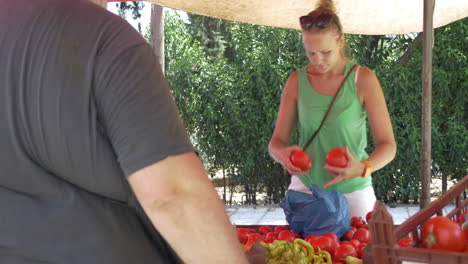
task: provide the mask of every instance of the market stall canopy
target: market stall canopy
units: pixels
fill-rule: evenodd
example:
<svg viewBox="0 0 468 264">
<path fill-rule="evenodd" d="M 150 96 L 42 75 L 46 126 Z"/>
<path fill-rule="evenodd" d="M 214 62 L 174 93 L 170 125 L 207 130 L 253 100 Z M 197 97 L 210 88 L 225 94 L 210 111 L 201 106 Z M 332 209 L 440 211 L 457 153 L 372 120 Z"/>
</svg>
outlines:
<svg viewBox="0 0 468 264">
<path fill-rule="evenodd" d="M 305 15 L 314 9 L 318 0 L 233 0 L 229 1 L 215 0 L 146 0 L 159 5 L 202 15 L 247 23 L 277 27 L 299 29 L 298 17 Z M 375 35 L 408 33 L 413 32 L 421 32 L 423 28 L 423 0 L 335 0 L 338 14 L 343 24 L 345 33 Z M 450 23 L 468 16 L 468 0 L 436 0 L 434 15 L 434 28 L 443 26 Z"/>
</svg>

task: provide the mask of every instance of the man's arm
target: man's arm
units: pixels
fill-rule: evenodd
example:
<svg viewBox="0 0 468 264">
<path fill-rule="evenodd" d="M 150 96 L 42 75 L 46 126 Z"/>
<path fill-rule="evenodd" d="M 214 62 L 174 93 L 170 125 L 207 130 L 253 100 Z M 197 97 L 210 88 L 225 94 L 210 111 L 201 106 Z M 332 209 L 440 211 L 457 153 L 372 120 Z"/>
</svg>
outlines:
<svg viewBox="0 0 468 264">
<path fill-rule="evenodd" d="M 229 263 L 238 264 L 247 263 L 234 229 L 230 223 L 225 210 L 224 205 L 207 176 L 205 170 L 197 156 L 193 153 L 169 157 L 142 169 L 129 176 L 128 180 L 136 196 L 152 223 L 180 256 L 185 263 Z"/>
</svg>

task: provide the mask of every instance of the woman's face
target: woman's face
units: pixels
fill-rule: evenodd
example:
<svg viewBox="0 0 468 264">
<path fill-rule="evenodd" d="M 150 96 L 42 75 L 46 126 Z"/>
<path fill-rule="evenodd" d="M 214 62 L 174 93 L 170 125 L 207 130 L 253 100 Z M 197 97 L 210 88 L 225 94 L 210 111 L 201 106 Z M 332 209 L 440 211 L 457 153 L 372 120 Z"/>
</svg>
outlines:
<svg viewBox="0 0 468 264">
<path fill-rule="evenodd" d="M 331 70 L 334 66 L 338 64 L 343 57 L 342 56 L 341 50 L 344 43 L 343 37 L 337 36 L 337 34 L 331 30 L 330 31 L 320 32 L 306 32 L 308 31 L 302 33 L 303 41 L 303 45 L 307 56 L 312 65 L 318 73 L 325 73 Z"/>
</svg>

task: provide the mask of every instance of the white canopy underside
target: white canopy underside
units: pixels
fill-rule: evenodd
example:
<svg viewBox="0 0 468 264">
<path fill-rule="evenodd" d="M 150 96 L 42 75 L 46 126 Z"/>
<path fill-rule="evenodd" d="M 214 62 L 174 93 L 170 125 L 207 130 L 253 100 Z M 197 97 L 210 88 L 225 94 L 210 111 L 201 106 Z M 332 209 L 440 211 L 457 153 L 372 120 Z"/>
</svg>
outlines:
<svg viewBox="0 0 468 264">
<path fill-rule="evenodd" d="M 247 23 L 277 27 L 299 29 L 299 17 L 307 14 L 315 8 L 317 0 L 233 0 L 229 1 L 213 0 L 146 0 L 159 5 L 202 15 Z M 421 32 L 423 28 L 423 0 L 335 0 L 336 7 L 344 29 L 345 33 L 356 34 L 380 35 L 387 34 L 400 34 L 414 32 Z M 468 16 L 468 0 L 436 0 L 433 21 L 434 28 L 440 27 Z"/>
</svg>

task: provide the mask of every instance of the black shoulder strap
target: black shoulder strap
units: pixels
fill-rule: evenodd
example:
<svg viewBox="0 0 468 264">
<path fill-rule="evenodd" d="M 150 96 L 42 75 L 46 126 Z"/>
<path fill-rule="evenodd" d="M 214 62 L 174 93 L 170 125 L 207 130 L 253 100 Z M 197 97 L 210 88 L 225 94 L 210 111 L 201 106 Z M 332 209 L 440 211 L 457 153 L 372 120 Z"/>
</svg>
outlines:
<svg viewBox="0 0 468 264">
<path fill-rule="evenodd" d="M 304 151 L 312 142 L 315 138 L 322 127 L 324 123 L 327 118 L 330 111 L 332 107 L 335 102 L 338 95 L 345 83 L 352 71 L 353 72 L 357 66 L 357 64 L 356 64 L 352 66 L 352 67 L 348 72 L 342 81 L 339 88 L 335 94 L 321 122 L 318 128 L 314 133 L 309 140 L 305 145 L 303 148 Z"/>
</svg>

